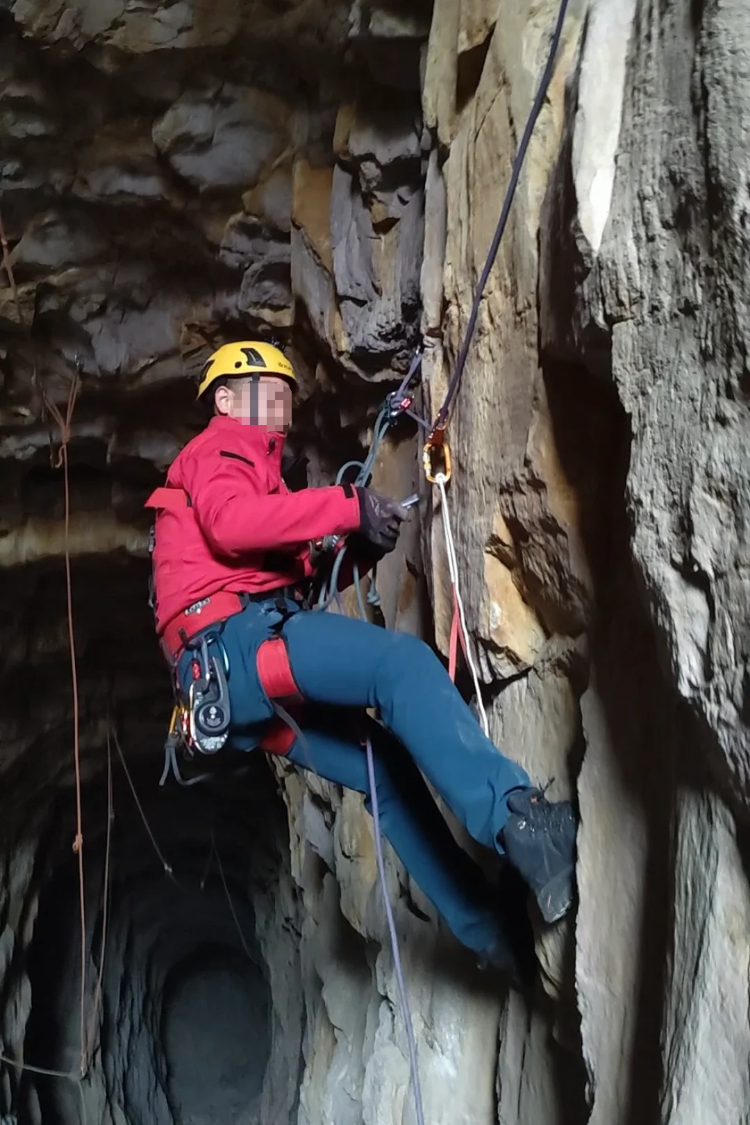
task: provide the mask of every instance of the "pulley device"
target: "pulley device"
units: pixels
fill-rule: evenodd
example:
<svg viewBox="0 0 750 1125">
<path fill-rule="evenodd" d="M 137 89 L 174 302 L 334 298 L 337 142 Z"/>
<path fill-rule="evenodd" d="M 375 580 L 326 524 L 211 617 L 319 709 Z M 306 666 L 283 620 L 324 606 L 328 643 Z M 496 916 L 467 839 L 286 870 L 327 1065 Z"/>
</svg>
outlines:
<svg viewBox="0 0 750 1125">
<path fill-rule="evenodd" d="M 214 755 L 224 748 L 229 738 L 231 715 L 228 687 L 229 666 L 226 652 L 219 636 L 213 633 L 198 636 L 186 646 L 192 653 L 190 664 L 190 682 L 186 696 L 179 688 L 176 668 L 171 668 L 173 685 L 174 705 L 164 748 L 164 767 L 159 785 L 164 785 L 170 772 L 181 785 L 189 786 L 207 777 L 205 773 L 185 781 L 181 775 L 177 755 L 191 761 L 197 752 L 203 755 Z"/>
<path fill-rule="evenodd" d="M 188 642 L 187 648 L 193 651 L 190 664 L 191 680 L 188 690 L 189 735 L 192 744 L 201 754 L 215 754 L 224 747 L 229 737 L 230 709 L 227 681 L 229 665 L 225 649 L 218 636 L 202 634 L 194 643 Z"/>
</svg>

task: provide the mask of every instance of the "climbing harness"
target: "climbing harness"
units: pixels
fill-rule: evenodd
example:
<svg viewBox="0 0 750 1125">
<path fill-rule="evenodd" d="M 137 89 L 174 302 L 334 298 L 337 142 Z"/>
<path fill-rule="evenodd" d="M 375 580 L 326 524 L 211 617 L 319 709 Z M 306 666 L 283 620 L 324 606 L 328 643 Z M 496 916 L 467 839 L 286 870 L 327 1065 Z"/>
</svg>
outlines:
<svg viewBox="0 0 750 1125">
<path fill-rule="evenodd" d="M 171 672 L 173 707 L 164 747 L 164 766 L 159 785 L 163 786 L 170 774 L 184 787 L 205 781 L 211 775 L 205 772 L 185 780 L 180 772 L 179 758 L 193 760 L 196 754 L 211 756 L 223 749 L 230 738 L 231 710 L 228 682 L 230 674 L 229 660 L 221 636 L 226 619 L 243 610 L 251 601 L 275 601 L 280 619 L 273 628 L 278 630 L 290 614 L 286 599 L 302 602 L 302 591 L 296 586 L 279 588 L 256 594 L 221 591 L 197 601 L 168 622 L 162 631 L 161 648 Z M 273 706 L 276 698 L 298 701 L 301 697 L 289 667 L 285 644 L 280 638 L 268 638 L 259 645 L 257 657 L 259 679 Z M 175 510 L 192 507 L 191 497 L 181 488 L 161 487 L 154 490 L 145 505 L 149 508 Z M 269 753 L 286 753 L 296 736 L 274 719 L 258 741 Z M 149 589 L 149 604 L 156 617 L 156 606 L 153 563 L 156 530 L 152 526 L 149 538 L 149 551 L 152 561 Z M 177 667 L 182 653 L 190 653 L 190 677 L 186 690 L 179 682 Z"/>
<path fill-rule="evenodd" d="M 165 745 L 165 764 L 159 784 L 163 786 L 171 772 L 180 784 L 188 786 L 204 780 L 211 775 L 204 773 L 186 780 L 181 775 L 178 762 L 178 753 L 192 760 L 196 752 L 205 755 L 214 755 L 227 744 L 231 722 L 231 712 L 228 687 L 230 671 L 228 658 L 219 633 L 203 631 L 194 639 L 186 638 L 185 650 L 192 653 L 190 664 L 192 677 L 186 696 L 178 683 L 176 666 L 179 650 L 172 656 L 171 663 L 175 702 Z M 292 708 L 302 702 L 302 696 L 292 674 L 285 642 L 280 636 L 272 636 L 261 641 L 256 654 L 256 668 L 260 683 L 276 713 L 276 718 L 269 721 L 257 740 L 259 747 L 272 754 L 286 754 L 297 736 L 282 701 Z M 227 617 L 243 608 L 242 598 L 232 595 L 238 604 Z M 227 616 L 217 622 L 220 628 Z M 285 617 L 274 628 L 283 624 Z"/>
</svg>

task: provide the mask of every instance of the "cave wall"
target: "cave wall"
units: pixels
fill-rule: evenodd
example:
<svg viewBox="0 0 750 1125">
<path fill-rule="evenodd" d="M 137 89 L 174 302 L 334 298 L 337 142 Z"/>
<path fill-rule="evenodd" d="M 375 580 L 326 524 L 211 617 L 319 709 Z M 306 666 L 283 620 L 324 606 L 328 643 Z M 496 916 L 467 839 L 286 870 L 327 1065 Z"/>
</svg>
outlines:
<svg viewBox="0 0 750 1125">
<path fill-rule="evenodd" d="M 449 492 L 466 610 L 494 739 L 557 796 L 576 796 L 581 810 L 576 913 L 536 939 L 543 979 L 530 1004 L 473 965 L 387 848 L 387 867 L 415 1023 L 427 1119 L 436 1123 L 744 1122 L 750 1045 L 746 796 L 748 748 L 748 384 L 745 331 L 747 33 L 742 2 L 571 0 L 554 73 L 487 291 L 449 434 L 455 468 Z M 424 343 L 422 412 L 434 414 L 445 390 L 558 13 L 554 0 L 409 3 L 172 4 L 53 5 L 16 0 L 3 6 L 1 207 L 16 284 L 0 290 L 0 559 L 6 579 L 1 666 L 10 689 L 1 709 L 0 794 L 15 793 L 15 813 L 0 818 L 0 1052 L 32 1064 L 34 995 L 28 966 L 40 895 L 47 894 L 70 840 L 72 711 L 61 554 L 64 544 L 59 470 L 50 467 L 48 397 L 64 409 L 72 363 L 82 367 L 71 437 L 71 523 L 84 779 L 92 793 L 92 887 L 97 884 L 107 724 L 112 711 L 144 792 L 155 788 L 168 694 L 144 604 L 146 525 L 139 504 L 198 424 L 187 379 L 222 339 L 271 328 L 286 345 L 305 383 L 289 464 L 302 480 L 322 484 L 367 442 L 381 395 L 403 376 L 419 338 Z M 226 851 L 268 981 L 276 1062 L 266 1070 L 258 1121 L 414 1122 L 407 1049 L 377 877 L 372 831 L 360 797 L 274 763 L 287 820 L 268 829 L 282 873 L 255 880 L 240 811 Z M 424 491 L 421 527 L 413 520 L 377 579 L 384 621 L 449 647 L 451 604 L 439 505 L 420 480 L 418 435 L 409 423 L 384 444 L 374 480 L 395 495 Z M 92 1069 L 89 1109 L 117 1121 L 146 1103 L 160 1121 L 169 1113 L 162 1063 L 148 1059 L 148 1091 L 129 1090 L 113 1042 L 133 1034 L 128 1015 L 113 1004 Z M 0 1122 L 37 1121 L 49 1089 L 0 1065 Z M 114 927 L 111 989 L 119 990 L 129 917 L 147 934 L 156 909 L 155 881 Z M 182 847 L 181 792 L 148 808 L 173 851 Z M 56 1094 L 69 1121 L 79 1113 L 75 1086 Z M 75 1064 L 76 1020 L 69 1016 L 64 1064 Z M 140 998 L 155 1006 L 165 974 L 156 972 Z M 62 802 L 62 824 L 52 835 L 45 819 Z M 60 997 L 75 1008 L 75 970 Z M 153 1051 L 148 1033 L 131 1048 Z"/>
<path fill-rule="evenodd" d="M 586 1118 L 596 1122 L 744 1120 L 747 1103 L 748 954 L 746 924 L 747 595 L 748 413 L 745 328 L 744 114 L 747 48 L 743 5 L 622 3 L 570 5 L 556 72 L 532 142 L 510 222 L 489 286 L 452 431 L 465 595 L 490 697 L 494 734 L 540 779 L 577 793 L 582 816 L 578 861 L 579 905 L 568 936 L 539 950 L 550 972 L 548 993 L 560 988 L 558 1032 L 584 1062 Z M 435 318 L 432 382 L 439 402 L 499 208 L 488 189 L 502 162 L 504 186 L 544 60 L 556 3 L 516 7 L 436 4 L 427 67 L 425 114 L 444 148 L 443 179 L 447 219 L 443 283 L 447 304 L 443 326 Z M 500 1120 L 555 1120 L 562 1111 L 548 1082 L 552 1062 L 522 1015 L 511 1037 L 512 1003 L 500 1056 Z M 444 589 L 435 602 L 438 639 L 445 651 L 451 612 Z M 433 525 L 434 589 L 441 591 L 440 523 Z M 573 980 L 580 1031 L 565 1019 Z"/>
</svg>

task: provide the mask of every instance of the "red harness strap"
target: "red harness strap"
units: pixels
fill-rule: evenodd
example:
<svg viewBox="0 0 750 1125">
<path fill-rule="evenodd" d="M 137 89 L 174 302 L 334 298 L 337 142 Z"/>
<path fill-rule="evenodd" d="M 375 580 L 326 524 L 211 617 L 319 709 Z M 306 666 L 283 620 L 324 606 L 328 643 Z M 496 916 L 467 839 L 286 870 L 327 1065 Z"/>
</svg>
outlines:
<svg viewBox="0 0 750 1125">
<path fill-rule="evenodd" d="M 258 649 L 256 660 L 256 666 L 262 688 L 271 700 L 283 700 L 288 703 L 297 704 L 303 701 L 303 696 L 295 680 L 290 664 L 287 648 L 282 637 L 268 639 L 262 642 Z M 291 727 L 278 716 L 269 725 L 259 746 L 268 753 L 286 755 L 297 737 Z"/>
<path fill-rule="evenodd" d="M 258 648 L 256 665 L 261 685 L 270 699 L 302 701 L 303 697 L 292 672 L 286 645 L 282 637 L 265 639 Z"/>
<path fill-rule="evenodd" d="M 259 748 L 268 753 L 283 756 L 287 755 L 297 737 L 290 726 L 278 717 L 270 722 L 269 726 L 259 744 Z"/>
</svg>

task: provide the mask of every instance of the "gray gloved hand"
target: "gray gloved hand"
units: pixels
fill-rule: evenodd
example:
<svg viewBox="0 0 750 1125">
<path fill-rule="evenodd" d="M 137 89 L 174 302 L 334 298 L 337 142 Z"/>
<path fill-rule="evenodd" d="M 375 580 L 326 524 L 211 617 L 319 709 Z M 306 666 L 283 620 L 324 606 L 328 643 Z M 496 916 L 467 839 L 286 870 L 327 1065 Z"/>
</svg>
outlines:
<svg viewBox="0 0 750 1125">
<path fill-rule="evenodd" d="M 387 553 L 395 548 L 400 530 L 401 523 L 407 518 L 408 512 L 398 502 L 371 489 L 361 487 L 356 489 L 360 505 L 360 533 L 371 543 Z"/>
</svg>

